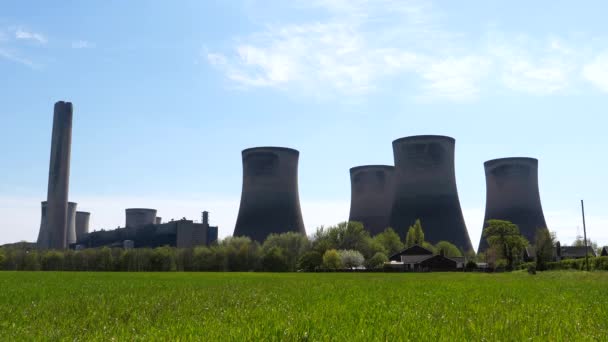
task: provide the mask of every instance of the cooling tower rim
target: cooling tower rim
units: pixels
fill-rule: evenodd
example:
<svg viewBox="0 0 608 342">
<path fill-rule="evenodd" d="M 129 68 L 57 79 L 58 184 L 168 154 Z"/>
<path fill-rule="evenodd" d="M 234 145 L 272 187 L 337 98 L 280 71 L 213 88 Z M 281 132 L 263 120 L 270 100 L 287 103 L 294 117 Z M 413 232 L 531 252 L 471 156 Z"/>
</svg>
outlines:
<svg viewBox="0 0 608 342">
<path fill-rule="evenodd" d="M 77 211 L 76 214 L 78 215 L 82 215 L 89 216 L 92 214 L 89 212 L 81 211 Z"/>
<path fill-rule="evenodd" d="M 538 159 L 529 157 L 507 157 L 505 158 L 501 158 L 489 160 L 484 163 L 485 168 L 486 167 L 491 167 L 497 164 L 514 163 L 512 164 L 520 163 L 533 164 L 537 165 L 538 163 Z"/>
<path fill-rule="evenodd" d="M 71 206 L 75 206 L 79 203 L 75 202 L 68 202 L 68 205 Z"/>
<path fill-rule="evenodd" d="M 378 169 L 389 170 L 394 171 L 395 167 L 391 165 L 360 165 L 362 166 L 358 166 L 350 168 L 350 172 L 352 173 L 357 171 L 365 169 L 369 170 Z"/>
<path fill-rule="evenodd" d="M 440 135 L 416 135 L 414 136 L 409 136 L 400 138 L 393 141 L 393 144 L 395 144 L 407 141 L 430 140 L 428 139 L 435 140 L 446 140 L 455 143 L 455 139 L 452 137 Z"/>
<path fill-rule="evenodd" d="M 124 210 L 127 212 L 157 212 L 157 210 L 156 209 L 144 208 L 128 208 Z"/>
<path fill-rule="evenodd" d="M 284 152 L 292 153 L 298 155 L 299 155 L 299 151 L 298 150 L 286 147 L 270 146 L 259 146 L 261 147 L 256 147 L 248 148 L 241 151 L 243 155 L 252 153 L 268 151 L 279 152 L 279 151 Z"/>
</svg>

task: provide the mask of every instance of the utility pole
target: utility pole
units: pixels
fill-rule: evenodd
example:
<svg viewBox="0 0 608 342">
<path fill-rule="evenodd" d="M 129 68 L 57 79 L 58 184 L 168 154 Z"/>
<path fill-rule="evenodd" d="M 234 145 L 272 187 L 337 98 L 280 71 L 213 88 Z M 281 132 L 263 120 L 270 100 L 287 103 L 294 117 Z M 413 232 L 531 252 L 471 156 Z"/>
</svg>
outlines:
<svg viewBox="0 0 608 342">
<path fill-rule="evenodd" d="M 587 241 L 586 228 L 585 217 L 584 202 L 582 199 L 581 201 L 582 215 L 583 220 L 584 238 L 585 254 L 585 258 L 586 268 L 588 272 L 589 270 L 588 252 Z"/>
</svg>

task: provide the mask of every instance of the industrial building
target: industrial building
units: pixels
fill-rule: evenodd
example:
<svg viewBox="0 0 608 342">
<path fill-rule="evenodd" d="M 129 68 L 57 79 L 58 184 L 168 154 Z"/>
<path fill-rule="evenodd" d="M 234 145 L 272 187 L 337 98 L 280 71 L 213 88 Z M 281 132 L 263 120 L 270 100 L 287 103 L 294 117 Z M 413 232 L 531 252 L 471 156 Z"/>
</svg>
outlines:
<svg viewBox="0 0 608 342">
<path fill-rule="evenodd" d="M 361 222 L 367 231 L 373 236 L 383 232 L 390 224 L 391 206 L 392 208 L 394 186 L 393 182 L 394 170 L 394 166 L 382 165 L 367 165 L 363 166 L 354 167 L 350 169 L 351 189 L 351 199 L 349 221 L 354 221 Z"/>
<path fill-rule="evenodd" d="M 142 209 L 126 209 L 128 226 L 123 228 L 119 228 L 112 230 L 105 230 L 90 232 L 80 239 L 72 247 L 77 249 L 101 247 L 151 248 L 163 246 L 170 246 L 180 248 L 190 248 L 201 245 L 209 245 L 217 241 L 218 237 L 218 226 L 209 226 L 209 219 L 208 212 L 203 212 L 202 217 L 202 223 L 197 223 L 191 220 L 182 219 L 159 224 L 156 224 L 156 216 L 147 216 L 151 220 L 144 220 L 137 223 L 133 222 L 133 213 L 138 211 L 141 213 Z M 149 214 L 153 210 L 155 215 L 157 210 L 150 209 L 143 209 Z"/>
<path fill-rule="evenodd" d="M 395 190 L 391 216 L 391 225 L 404 240 L 409 226 L 413 225 L 420 218 L 426 240 L 433 244 L 443 240 L 448 241 L 464 251 L 472 250 L 472 246 L 461 209 L 456 185 L 454 160 L 455 148 L 455 139 L 446 136 L 425 135 L 406 137 L 393 141 L 393 148 L 395 167 Z"/>
<path fill-rule="evenodd" d="M 459 258 L 451 258 L 440 254 L 436 255 L 431 251 L 419 245 L 414 245 L 399 252 L 389 257 L 390 262 L 385 264 L 385 268 L 394 270 L 414 272 L 427 272 L 436 271 L 445 272 L 462 270 L 464 267 L 464 262 Z"/>
<path fill-rule="evenodd" d="M 546 223 L 541 203 L 538 180 L 538 160 L 531 158 L 523 158 L 519 157 L 498 159 L 488 161 L 484 164 L 486 177 L 486 210 L 483 224 L 485 229 L 488 220 L 495 219 L 509 221 L 517 225 L 521 234 L 533 245 L 537 229 L 547 229 Z M 484 252 L 488 246 L 486 238 L 482 236 L 479 245 L 478 252 Z"/>
<path fill-rule="evenodd" d="M 281 147 L 259 147 L 242 150 L 243 180 L 240 206 L 233 236 L 245 236 L 262 243 L 270 234 L 277 233 L 294 232 L 306 234 L 300 206 L 298 187 L 298 168 L 299 152 L 293 149 Z"/>
</svg>

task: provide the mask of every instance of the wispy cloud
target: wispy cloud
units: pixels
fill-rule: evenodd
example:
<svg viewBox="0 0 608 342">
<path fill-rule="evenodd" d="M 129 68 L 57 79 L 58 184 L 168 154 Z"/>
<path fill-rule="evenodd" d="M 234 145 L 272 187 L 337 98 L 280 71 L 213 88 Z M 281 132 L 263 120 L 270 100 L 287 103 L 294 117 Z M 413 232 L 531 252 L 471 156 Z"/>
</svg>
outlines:
<svg viewBox="0 0 608 342">
<path fill-rule="evenodd" d="M 268 25 L 261 31 L 235 39 L 228 50 L 207 52 L 204 57 L 233 83 L 240 87 L 267 87 L 304 95 L 335 94 L 354 96 L 371 93 L 382 88 L 384 84 L 396 84 L 389 80 L 408 78 L 408 87 L 417 87 L 417 97 L 427 99 L 444 99 L 452 101 L 470 101 L 482 96 L 487 87 L 496 87 L 532 95 L 549 95 L 570 92 L 580 85 L 582 77 L 601 89 L 607 89 L 608 77 L 605 76 L 608 57 L 601 56 L 584 67 L 585 56 L 578 51 L 584 50 L 572 42 L 553 36 L 543 38 L 489 31 L 475 36 L 458 33 L 441 25 L 442 13 L 429 2 L 386 0 L 316 0 L 296 2 L 296 6 L 324 10 L 324 15 L 307 22 Z"/>
<path fill-rule="evenodd" d="M 73 49 L 81 49 L 94 48 L 95 46 L 95 44 L 91 42 L 84 40 L 76 40 L 78 41 L 73 41 L 71 45 Z"/>
<path fill-rule="evenodd" d="M 47 43 L 47 39 L 43 34 L 29 31 L 26 30 L 21 28 L 17 28 L 15 31 L 15 38 L 19 40 L 25 40 L 34 41 L 41 44 L 45 44 Z"/>
<path fill-rule="evenodd" d="M 1 57 L 10 61 L 25 65 L 31 68 L 36 69 L 40 67 L 39 65 L 33 62 L 27 58 L 21 56 L 16 53 L 4 48 L 0 47 L 0 57 Z"/>
</svg>

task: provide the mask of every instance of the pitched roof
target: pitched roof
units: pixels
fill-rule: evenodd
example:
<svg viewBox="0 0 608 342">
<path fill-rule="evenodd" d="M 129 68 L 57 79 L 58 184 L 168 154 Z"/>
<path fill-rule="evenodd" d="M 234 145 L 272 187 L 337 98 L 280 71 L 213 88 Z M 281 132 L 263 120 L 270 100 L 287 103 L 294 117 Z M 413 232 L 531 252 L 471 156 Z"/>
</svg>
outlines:
<svg viewBox="0 0 608 342">
<path fill-rule="evenodd" d="M 601 256 L 608 256 L 608 246 L 604 246 L 601 251 Z"/>
<path fill-rule="evenodd" d="M 401 257 L 401 261 L 406 264 L 416 264 L 433 257 L 433 255 L 404 255 Z"/>
<path fill-rule="evenodd" d="M 413 245 L 413 246 L 406 248 L 401 251 L 390 256 L 389 260 L 400 260 L 401 255 L 412 255 L 416 256 L 423 255 L 432 256 L 433 252 L 419 245 Z"/>
<path fill-rule="evenodd" d="M 560 249 L 560 256 L 563 258 L 574 257 L 572 258 L 581 257 L 585 257 L 586 254 L 584 246 L 561 246 Z M 592 256 L 596 256 L 596 253 L 591 246 L 587 246 L 587 253 Z"/>
</svg>

